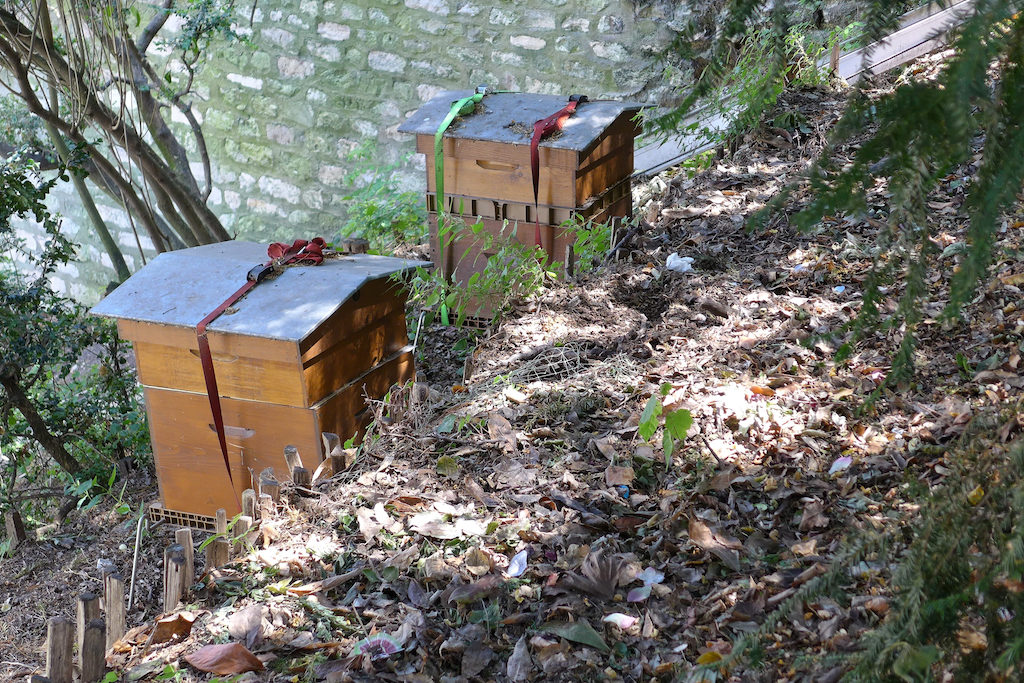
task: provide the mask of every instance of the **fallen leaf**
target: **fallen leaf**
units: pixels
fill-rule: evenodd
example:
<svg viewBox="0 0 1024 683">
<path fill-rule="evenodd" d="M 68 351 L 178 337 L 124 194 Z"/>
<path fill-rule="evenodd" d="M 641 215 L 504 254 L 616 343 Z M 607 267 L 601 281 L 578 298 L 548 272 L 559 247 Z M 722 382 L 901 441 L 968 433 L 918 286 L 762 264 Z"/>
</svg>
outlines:
<svg viewBox="0 0 1024 683">
<path fill-rule="evenodd" d="M 480 547 L 474 547 L 467 552 L 463 558 L 464 564 L 471 574 L 475 576 L 481 576 L 488 573 L 492 568 L 492 562 L 488 553 Z"/>
<path fill-rule="evenodd" d="M 448 600 L 449 604 L 453 602 L 461 604 L 466 604 L 471 603 L 493 594 L 500 586 L 504 584 L 504 580 L 500 576 L 494 575 L 489 575 L 473 583 L 455 587 L 449 595 Z"/>
<path fill-rule="evenodd" d="M 628 629 L 638 621 L 637 617 L 632 616 L 621 613 L 613 613 L 603 617 L 602 621 L 613 624 L 622 630 Z"/>
<path fill-rule="evenodd" d="M 409 600 L 414 606 L 422 609 L 427 607 L 429 604 L 429 597 L 419 583 L 414 579 L 410 581 L 407 593 Z"/>
<path fill-rule="evenodd" d="M 494 657 L 494 651 L 478 642 L 468 646 L 463 653 L 461 665 L 461 672 L 463 677 L 470 678 L 477 676 L 484 670 Z"/>
<path fill-rule="evenodd" d="M 509 453 L 516 452 L 517 442 L 514 431 L 509 421 L 499 413 L 493 412 L 488 415 L 487 423 L 489 436 L 493 440 L 498 441 L 502 449 Z"/>
<path fill-rule="evenodd" d="M 409 518 L 408 525 L 411 530 L 425 536 L 442 540 L 448 540 L 460 537 L 460 533 L 454 524 L 445 523 L 441 514 L 436 511 L 429 510 L 416 514 Z"/>
<path fill-rule="evenodd" d="M 715 555 L 728 567 L 734 571 L 740 571 L 740 560 L 738 551 L 743 546 L 738 540 L 725 534 L 713 531 L 710 527 L 695 517 L 690 517 L 688 528 L 690 540 L 703 549 Z"/>
<path fill-rule="evenodd" d="M 846 456 L 835 459 L 828 472 L 830 476 L 847 469 L 852 463 L 852 457 Z"/>
<path fill-rule="evenodd" d="M 457 460 L 453 457 L 449 455 L 445 455 L 438 458 L 436 464 L 436 471 L 441 475 L 450 478 L 455 478 L 459 472 L 459 466 Z"/>
<path fill-rule="evenodd" d="M 260 671 L 264 669 L 263 663 L 241 643 L 233 642 L 232 643 L 207 645 L 184 657 L 185 661 L 198 670 L 219 675 L 229 675 L 240 674 L 252 671 Z"/>
<path fill-rule="evenodd" d="M 526 571 L 528 560 L 528 551 L 524 549 L 516 554 L 510 561 L 506 573 L 510 577 L 515 578 L 520 576 Z"/>
<path fill-rule="evenodd" d="M 985 494 L 983 487 L 979 485 L 967 494 L 967 500 L 971 506 L 975 506 L 979 504 L 983 498 Z"/>
<path fill-rule="evenodd" d="M 509 679 L 518 683 L 528 680 L 533 667 L 533 663 L 528 648 L 527 640 L 524 634 L 517 642 L 506 664 L 506 674 Z"/>
<path fill-rule="evenodd" d="M 541 630 L 551 633 L 568 640 L 592 647 L 606 653 L 610 649 L 601 637 L 585 619 L 574 622 L 548 622 L 542 626 Z"/>
<path fill-rule="evenodd" d="M 632 467 L 628 467 L 608 466 L 605 471 L 605 481 L 608 486 L 630 486 L 635 478 L 635 474 Z"/>
<path fill-rule="evenodd" d="M 642 602 L 648 599 L 652 592 L 652 585 L 644 585 L 644 586 L 632 589 L 628 593 L 626 598 L 627 602 L 634 603 Z"/>
<path fill-rule="evenodd" d="M 775 395 L 775 391 L 769 387 L 763 387 L 755 385 L 750 388 L 752 393 L 766 397 L 772 397 Z"/>
<path fill-rule="evenodd" d="M 232 614 L 228 622 L 228 632 L 231 637 L 242 642 L 247 648 L 252 649 L 256 647 L 262 639 L 262 633 L 263 605 L 253 604 Z"/>
<path fill-rule="evenodd" d="M 158 644 L 170 641 L 175 639 L 180 640 L 188 636 L 197 617 L 193 612 L 183 611 L 171 615 L 157 620 L 151 640 L 152 644 Z"/>
<path fill-rule="evenodd" d="M 372 543 L 376 538 L 383 527 L 375 519 L 372 509 L 364 507 L 357 509 L 356 514 L 358 524 L 360 532 L 367 543 Z"/>
</svg>

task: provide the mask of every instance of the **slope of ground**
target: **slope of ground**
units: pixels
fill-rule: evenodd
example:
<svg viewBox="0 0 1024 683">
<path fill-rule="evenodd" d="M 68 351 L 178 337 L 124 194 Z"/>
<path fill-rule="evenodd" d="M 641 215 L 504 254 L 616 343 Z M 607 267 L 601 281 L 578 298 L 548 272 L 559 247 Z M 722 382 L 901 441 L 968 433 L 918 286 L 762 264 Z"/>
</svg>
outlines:
<svg viewBox="0 0 1024 683">
<path fill-rule="evenodd" d="M 169 642 L 153 643 L 151 624 L 158 599 L 130 615 L 140 627 L 117 646 L 108 663 L 131 676 L 210 680 L 182 658 L 211 643 L 242 642 L 267 667 L 240 680 L 684 680 L 697 662 L 715 661 L 739 635 L 755 630 L 799 586 L 825 570 L 844 532 L 867 525 L 895 530 L 912 515 L 907 487 L 942 479 L 944 450 L 974 415 L 1020 394 L 1020 350 L 1021 216 L 1012 217 L 1000 238 L 995 279 L 970 307 L 969 324 L 945 331 L 929 320 L 918 357 L 915 384 L 862 412 L 857 407 L 884 378 L 897 337 L 883 332 L 864 341 L 849 361 L 836 365 L 832 343 L 817 339 L 855 316 L 886 197 L 878 187 L 871 217 L 831 220 L 814 233 L 796 233 L 781 214 L 762 232 L 746 233 L 743 220 L 807 168 L 842 109 L 841 95 L 818 91 L 789 94 L 773 118 L 798 123 L 790 129 L 767 126 L 743 140 L 734 154 L 698 175 L 666 175 L 647 188 L 657 202 L 644 208 L 652 224 L 629 253 L 577 281 L 559 284 L 459 353 L 463 332 L 434 326 L 421 338 L 421 383 L 377 404 L 375 432 L 345 472 L 306 491 L 291 489 L 232 564 L 206 576 L 187 604 L 196 623 Z M 766 670 L 734 669 L 734 680 L 817 680 L 838 674 L 812 657 L 844 651 L 887 611 L 884 580 L 867 566 L 851 571 L 848 602 L 821 600 L 784 620 L 767 646 Z M 76 521 L 69 542 L 80 551 L 29 545 L 4 566 L 25 566 L 40 585 L 90 587 L 96 575 L 89 539 L 116 529 L 105 542 L 132 544 L 125 529 L 102 517 Z M 962 243 L 966 221 L 960 207 L 972 166 L 949 178 L 929 202 L 944 247 Z M 644 409 L 665 384 L 664 414 L 688 409 L 694 424 L 666 464 L 660 434 L 643 439 Z M 4 665 L 38 666 L 44 614 L 22 622 L 17 654 L 8 645 Z M 158 586 L 158 557 L 172 532 L 158 528 L 144 545 L 140 586 Z M 693 258 L 691 272 L 664 267 L 670 253 Z M 942 302 L 944 279 L 935 279 L 933 301 Z M 959 250 L 952 248 L 943 265 L 954 268 Z M 66 564 L 66 551 L 90 558 Z M 113 557 L 125 570 L 130 552 Z"/>
</svg>

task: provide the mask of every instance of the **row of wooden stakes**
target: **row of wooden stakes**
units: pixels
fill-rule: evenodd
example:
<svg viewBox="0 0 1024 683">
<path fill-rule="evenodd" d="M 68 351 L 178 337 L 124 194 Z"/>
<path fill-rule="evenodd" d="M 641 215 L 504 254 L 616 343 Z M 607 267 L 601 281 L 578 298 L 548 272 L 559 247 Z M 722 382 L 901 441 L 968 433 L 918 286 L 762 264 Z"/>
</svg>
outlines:
<svg viewBox="0 0 1024 683">
<path fill-rule="evenodd" d="M 105 677 L 105 654 L 126 632 L 126 608 L 123 576 L 115 572 L 104 575 L 102 604 L 107 618 L 101 617 L 101 599 L 89 591 L 79 596 L 76 622 L 62 617 L 53 617 L 48 622 L 45 675 L 30 674 L 27 683 L 74 683 L 74 655 L 77 635 L 78 666 L 81 683 L 96 683 Z M 252 489 L 243 490 L 241 514 L 230 525 L 224 508 L 216 512 L 214 535 L 205 545 L 205 564 L 207 573 L 230 562 L 232 541 L 245 541 L 252 530 L 257 516 L 267 518 L 275 513 L 281 497 L 281 485 L 269 467 L 259 478 L 259 493 Z M 176 529 L 174 542 L 165 548 L 163 572 L 163 610 L 165 614 L 175 611 L 195 582 L 195 549 L 191 528 Z M 289 445 L 284 452 L 294 485 L 301 490 L 310 488 L 314 474 L 302 466 L 297 449 Z M 328 455 L 328 464 L 335 474 L 345 468 L 345 458 L 337 436 L 325 432 L 323 436 Z M 23 541 L 25 532 L 12 534 L 12 527 L 22 520 L 7 516 L 8 535 Z"/>
<path fill-rule="evenodd" d="M 103 598 L 91 592 L 83 592 L 78 596 L 76 621 L 61 617 L 52 617 L 48 622 L 46 649 L 46 675 L 31 674 L 27 679 L 29 683 L 72 683 L 74 672 L 73 650 L 77 640 L 78 664 L 82 683 L 92 683 L 102 680 L 105 672 L 105 652 L 126 633 L 126 613 L 124 579 L 120 574 L 113 572 L 103 575 Z"/>
</svg>

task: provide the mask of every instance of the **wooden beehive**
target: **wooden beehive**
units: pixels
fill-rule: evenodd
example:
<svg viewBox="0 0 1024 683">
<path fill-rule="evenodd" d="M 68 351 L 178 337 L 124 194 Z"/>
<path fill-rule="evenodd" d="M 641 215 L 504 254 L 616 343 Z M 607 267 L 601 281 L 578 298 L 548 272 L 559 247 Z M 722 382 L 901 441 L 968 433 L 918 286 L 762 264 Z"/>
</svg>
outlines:
<svg viewBox="0 0 1024 683">
<path fill-rule="evenodd" d="M 282 451 L 286 445 L 296 445 L 304 466 L 312 471 L 322 460 L 321 432 L 335 432 L 343 438 L 359 435 L 369 418 L 364 396 L 380 397 L 394 384 L 413 377 L 413 359 L 405 324 L 406 293 L 389 276 L 424 263 L 364 254 L 331 258 L 316 266 L 288 266 L 277 276 L 262 282 L 207 327 L 224 420 L 235 492 L 231 488 L 214 427 L 196 339 L 195 325 L 244 283 L 250 269 L 267 260 L 265 244 L 229 242 L 161 254 L 92 309 L 93 314 L 117 319 L 119 334 L 134 344 L 139 380 L 143 386 L 162 506 L 188 515 L 213 516 L 218 508 L 237 509 L 236 494 L 252 486 L 263 469 L 272 466 L 279 478 L 289 478 Z"/>
<path fill-rule="evenodd" d="M 562 225 L 574 217 L 599 222 L 629 215 L 632 209 L 629 182 L 633 169 L 634 139 L 640 129 L 637 115 L 642 104 L 601 100 L 584 102 L 566 122 L 564 129 L 539 143 L 538 206 L 535 210 L 530 155 L 530 146 L 533 124 L 565 107 L 568 97 L 516 93 L 497 93 L 485 96 L 473 113 L 457 118 L 445 132 L 442 145 L 445 211 L 469 224 L 481 219 L 488 234 L 511 236 L 530 246 L 534 245 L 538 217 L 541 227 L 541 244 L 551 264 L 561 264 L 576 235 Z M 445 254 L 441 254 L 437 224 L 438 212 L 435 169 L 435 133 L 454 101 L 470 94 L 470 90 L 441 93 L 410 116 L 397 130 L 416 135 L 417 150 L 426 157 L 427 206 L 430 224 L 431 256 L 446 275 L 462 283 L 473 273 L 482 271 L 492 251 L 481 240 L 463 231 L 445 244 Z"/>
</svg>

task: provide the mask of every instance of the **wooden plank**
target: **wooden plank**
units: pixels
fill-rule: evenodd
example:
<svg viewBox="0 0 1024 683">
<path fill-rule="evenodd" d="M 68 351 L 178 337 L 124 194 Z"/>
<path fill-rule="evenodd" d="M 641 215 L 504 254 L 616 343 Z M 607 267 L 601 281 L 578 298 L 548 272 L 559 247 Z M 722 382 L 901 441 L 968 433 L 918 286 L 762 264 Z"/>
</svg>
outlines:
<svg viewBox="0 0 1024 683">
<path fill-rule="evenodd" d="M 11 510 L 5 513 L 5 525 L 7 537 L 9 544 L 9 552 L 13 552 L 17 547 L 27 539 L 27 536 L 22 518 L 20 514 L 17 510 Z"/>
<path fill-rule="evenodd" d="M 393 310 L 386 316 L 361 329 L 305 362 L 303 373 L 310 401 L 319 401 L 362 374 L 368 368 L 376 365 L 402 348 L 409 343 L 404 307 L 400 307 Z"/>
<path fill-rule="evenodd" d="M 170 545 L 165 549 L 164 558 L 163 591 L 163 613 L 169 613 L 175 610 L 185 591 L 184 579 L 185 575 L 185 567 L 184 550 L 181 545 L 175 543 Z"/>
<path fill-rule="evenodd" d="M 334 346 L 339 342 L 397 309 L 404 309 L 407 294 L 399 284 L 389 278 L 381 278 L 368 282 L 358 291 L 333 315 L 300 343 L 301 361 L 305 363 Z"/>
<path fill-rule="evenodd" d="M 347 387 L 337 392 L 314 407 L 320 431 L 329 431 L 346 440 L 353 435 L 360 438 L 371 417 L 365 402 L 364 393 L 374 398 L 381 398 L 393 384 L 407 382 L 415 376 L 412 350 L 406 350 L 396 354 Z"/>
<path fill-rule="evenodd" d="M 297 346 L 279 341 L 291 347 L 293 358 L 288 362 L 219 353 L 211 354 L 219 393 L 223 397 L 303 407 L 307 407 L 301 374 L 297 362 Z M 193 339 L 190 345 L 176 346 L 138 341 L 134 342 L 139 380 L 142 385 L 205 394 L 207 391 L 197 345 Z"/>
<path fill-rule="evenodd" d="M 444 163 L 445 193 L 473 196 L 489 199 L 533 203 L 533 188 L 528 145 L 523 156 L 517 155 L 519 164 L 495 165 L 506 163 L 486 156 L 445 158 Z M 567 168 L 562 164 L 554 163 L 553 155 L 541 153 L 538 180 L 538 201 L 543 204 L 562 205 L 574 205 L 578 203 L 572 174 L 575 164 Z M 429 153 L 426 157 L 427 192 L 437 192 L 433 166 L 434 155 Z"/>
<path fill-rule="evenodd" d="M 103 678 L 105 670 L 105 642 L 104 638 L 105 624 L 103 618 L 96 618 L 87 623 L 84 629 L 84 633 L 80 635 L 81 643 L 79 654 L 80 659 L 81 679 L 82 683 L 97 683 Z"/>
<path fill-rule="evenodd" d="M 183 580 L 184 590 L 187 592 L 195 581 L 194 562 L 194 546 L 191 528 L 182 528 L 175 531 L 175 542 L 183 548 L 183 557 L 185 561 L 184 574 Z"/>
<path fill-rule="evenodd" d="M 209 405 L 205 395 L 148 387 L 144 391 L 149 418 L 152 444 L 162 502 L 165 508 L 210 516 L 220 507 L 237 513 L 242 490 L 252 487 L 254 478 L 266 467 L 274 468 L 279 479 L 289 478 L 282 454 L 285 445 L 294 444 L 299 447 L 305 467 L 314 468 L 321 460 L 319 431 L 314 412 L 310 409 L 223 398 L 221 404 L 228 435 L 228 446 L 235 492 L 231 488 L 209 412 Z"/>
<path fill-rule="evenodd" d="M 74 625 L 72 621 L 63 617 L 53 617 L 48 620 L 46 650 L 46 677 L 53 683 L 73 683 L 73 665 L 72 656 L 74 632 Z"/>
<path fill-rule="evenodd" d="M 576 194 L 583 203 L 606 192 L 611 188 L 628 179 L 633 170 L 633 143 L 631 139 L 626 145 L 606 151 L 603 155 L 598 155 L 600 148 L 581 166 L 576 175 Z"/>
<path fill-rule="evenodd" d="M 212 353 L 229 357 L 235 356 L 265 360 L 274 360 L 294 364 L 298 356 L 295 342 L 246 335 L 228 334 L 210 331 L 208 337 Z M 134 342 L 138 341 L 190 349 L 197 348 L 195 328 L 166 325 L 129 320 L 118 320 L 118 333 L 121 338 Z"/>
<path fill-rule="evenodd" d="M 531 133 L 524 133 L 518 144 L 492 141 L 452 138 L 445 138 L 441 148 L 446 166 L 449 160 L 473 161 L 480 160 L 502 165 L 523 166 L 529 174 Z M 563 170 L 571 170 L 577 167 L 581 154 L 574 150 L 552 148 L 542 143 L 538 148 L 538 156 L 542 166 Z M 417 152 L 426 154 L 431 160 L 435 155 L 434 139 L 431 135 L 425 142 L 419 137 L 417 141 Z"/>
<path fill-rule="evenodd" d="M 104 579 L 104 601 L 106 612 L 106 649 L 110 648 L 126 633 L 126 622 L 124 584 L 124 578 L 118 573 L 114 572 L 106 575 Z"/>
<path fill-rule="evenodd" d="M 84 592 L 79 595 L 77 601 L 76 618 L 77 647 L 79 654 L 79 665 L 84 672 L 85 666 L 85 654 L 87 650 L 84 642 L 87 626 L 92 622 L 100 618 L 100 611 L 99 596 L 90 592 Z"/>
</svg>

